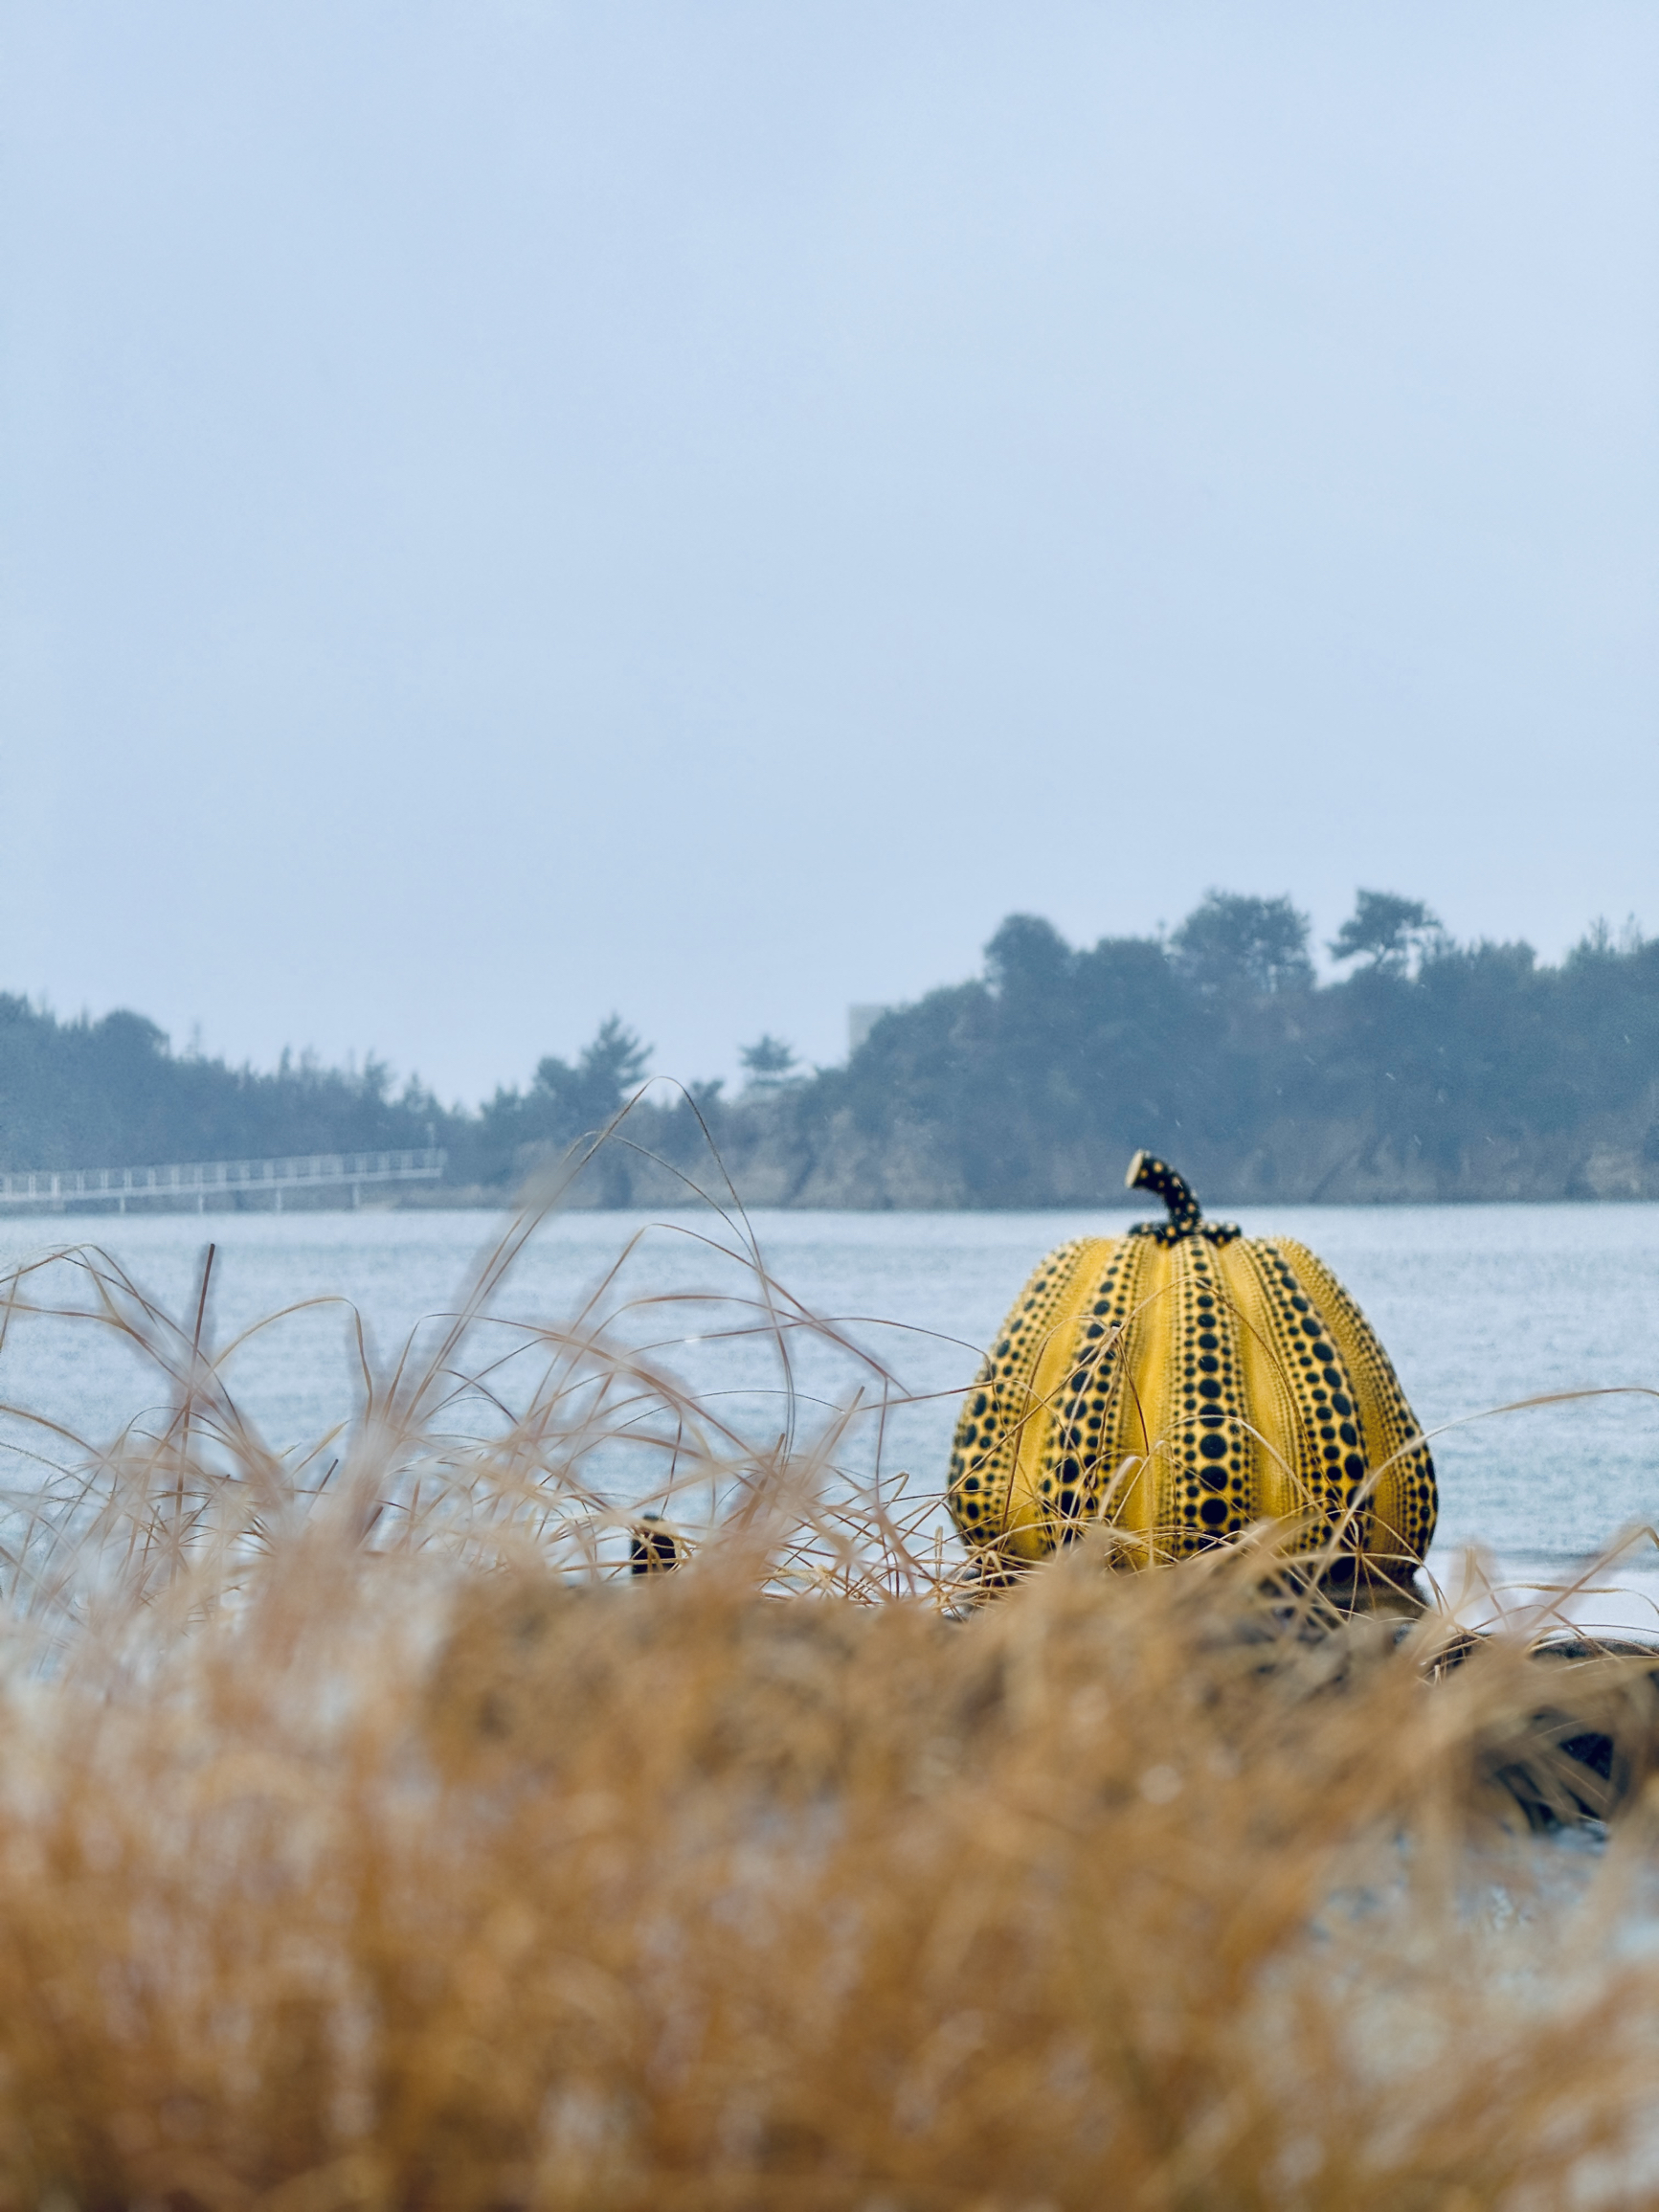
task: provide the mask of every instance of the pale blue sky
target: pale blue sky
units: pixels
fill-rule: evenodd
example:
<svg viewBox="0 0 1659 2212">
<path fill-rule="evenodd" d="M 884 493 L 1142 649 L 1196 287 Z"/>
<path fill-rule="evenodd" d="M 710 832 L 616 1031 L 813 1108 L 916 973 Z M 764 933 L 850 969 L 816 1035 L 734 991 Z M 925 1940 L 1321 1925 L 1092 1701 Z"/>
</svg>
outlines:
<svg viewBox="0 0 1659 2212">
<path fill-rule="evenodd" d="M 128 1004 L 234 1057 L 372 1049 L 467 1097 L 579 1044 L 615 1005 L 686 1076 L 720 1072 L 762 1027 L 837 1058 L 848 1002 L 899 999 L 968 973 L 1002 914 L 1035 909 L 1082 939 L 1176 921 L 1210 884 L 1295 895 L 1332 936 L 1359 882 L 1427 897 L 1456 931 L 1526 936 L 1554 955 L 1598 912 L 1659 928 L 1659 13 L 1648 0 L 957 4 L 548 5 L 510 0 L 9 0 L 2 54 L 5 574 L 0 987 L 47 993 L 61 1012 Z"/>
</svg>

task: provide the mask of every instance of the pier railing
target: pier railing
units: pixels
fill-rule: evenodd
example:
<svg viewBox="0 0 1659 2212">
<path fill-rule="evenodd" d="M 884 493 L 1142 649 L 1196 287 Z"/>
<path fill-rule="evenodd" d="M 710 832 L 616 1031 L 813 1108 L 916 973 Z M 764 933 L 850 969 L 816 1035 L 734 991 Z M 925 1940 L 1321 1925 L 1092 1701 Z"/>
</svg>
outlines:
<svg viewBox="0 0 1659 2212">
<path fill-rule="evenodd" d="M 328 1188 L 349 1194 L 349 1203 L 357 1205 L 363 1186 L 440 1179 L 447 1161 L 443 1148 L 182 1163 L 146 1167 L 0 1172 L 0 1208 L 97 1203 L 114 1206 L 124 1214 L 128 1200 L 192 1200 L 202 1211 L 209 1197 L 246 1193 L 267 1193 L 280 1212 L 285 1192 Z"/>
</svg>

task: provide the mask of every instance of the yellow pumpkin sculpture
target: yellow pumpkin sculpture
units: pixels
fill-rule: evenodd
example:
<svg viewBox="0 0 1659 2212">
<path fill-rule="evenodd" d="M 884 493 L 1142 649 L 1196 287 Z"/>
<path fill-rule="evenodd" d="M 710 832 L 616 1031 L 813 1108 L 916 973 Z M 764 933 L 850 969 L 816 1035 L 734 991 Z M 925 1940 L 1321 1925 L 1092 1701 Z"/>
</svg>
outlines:
<svg viewBox="0 0 1659 2212">
<path fill-rule="evenodd" d="M 1407 1586 L 1432 1537 L 1438 1503 L 1432 1460 L 1386 1355 L 1354 1300 L 1310 1250 L 1287 1238 L 1245 1238 L 1236 1226 L 1206 1220 L 1183 1179 L 1143 1151 L 1132 1162 L 1127 1183 L 1163 1198 L 1170 1217 L 1113 1238 L 1078 1238 L 1048 1254 L 1027 1283 L 965 1401 L 957 1425 L 948 1496 L 959 1530 L 991 1569 L 1042 1558 L 1096 1519 L 1119 1532 L 1125 1563 L 1142 1566 L 1187 1556 L 1264 1520 L 1301 1522 L 1291 1548 L 1331 1552 L 1326 1581 Z"/>
</svg>

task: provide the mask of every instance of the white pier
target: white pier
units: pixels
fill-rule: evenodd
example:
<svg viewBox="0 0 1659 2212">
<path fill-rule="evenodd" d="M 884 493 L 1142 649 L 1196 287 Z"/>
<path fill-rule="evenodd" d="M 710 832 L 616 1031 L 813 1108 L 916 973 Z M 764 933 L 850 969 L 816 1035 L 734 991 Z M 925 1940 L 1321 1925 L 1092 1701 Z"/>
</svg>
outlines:
<svg viewBox="0 0 1659 2212">
<path fill-rule="evenodd" d="M 129 1200 L 194 1201 L 195 1210 L 203 1211 L 209 1198 L 243 1193 L 269 1193 L 275 1211 L 281 1212 L 284 1193 L 325 1188 L 349 1193 L 349 1204 L 358 1205 L 363 1187 L 440 1179 L 447 1156 L 441 1147 L 415 1150 L 184 1163 L 146 1167 L 0 1173 L 0 1208 L 36 1207 L 58 1208 L 70 1203 L 113 1205 L 124 1214 Z"/>
</svg>

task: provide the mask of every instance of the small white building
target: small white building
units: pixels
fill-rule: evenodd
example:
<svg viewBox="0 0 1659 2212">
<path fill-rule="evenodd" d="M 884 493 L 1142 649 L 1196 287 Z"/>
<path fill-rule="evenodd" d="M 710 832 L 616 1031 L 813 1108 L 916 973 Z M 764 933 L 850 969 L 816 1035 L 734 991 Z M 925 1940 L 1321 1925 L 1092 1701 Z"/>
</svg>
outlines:
<svg viewBox="0 0 1659 2212">
<path fill-rule="evenodd" d="M 892 1004 L 851 1004 L 847 1009 L 848 1052 L 849 1058 L 857 1052 L 880 1019 L 896 1008 Z"/>
</svg>

